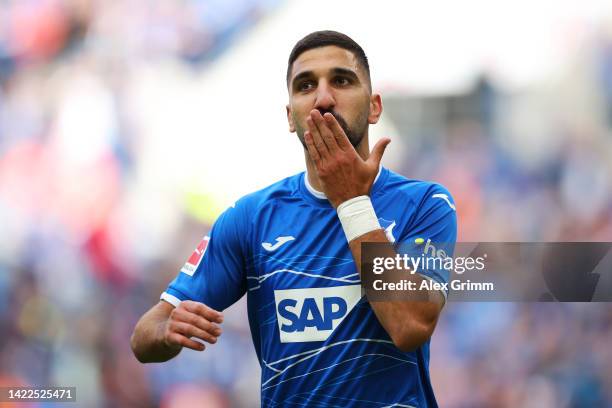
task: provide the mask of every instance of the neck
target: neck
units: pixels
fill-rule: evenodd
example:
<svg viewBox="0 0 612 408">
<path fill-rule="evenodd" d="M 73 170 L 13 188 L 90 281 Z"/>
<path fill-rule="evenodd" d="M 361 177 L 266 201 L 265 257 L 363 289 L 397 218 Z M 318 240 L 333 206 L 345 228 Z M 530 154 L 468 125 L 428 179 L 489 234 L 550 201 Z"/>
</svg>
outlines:
<svg viewBox="0 0 612 408">
<path fill-rule="evenodd" d="M 305 159 L 308 178 L 308 181 L 313 188 L 318 191 L 323 192 L 324 190 L 320 179 L 316 171 L 314 163 L 310 157 L 307 150 L 305 148 L 304 151 Z M 364 161 L 368 159 L 370 153 L 369 150 L 369 142 L 367 133 L 365 134 L 360 144 L 356 147 L 356 151 L 358 154 Z"/>
</svg>

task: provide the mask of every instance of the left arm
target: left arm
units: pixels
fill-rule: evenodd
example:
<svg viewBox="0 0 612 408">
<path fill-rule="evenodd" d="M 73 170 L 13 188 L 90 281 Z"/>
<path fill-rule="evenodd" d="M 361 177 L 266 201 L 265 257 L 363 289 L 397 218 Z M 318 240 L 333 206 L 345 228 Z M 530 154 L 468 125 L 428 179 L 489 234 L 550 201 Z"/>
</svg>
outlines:
<svg viewBox="0 0 612 408">
<path fill-rule="evenodd" d="M 438 291 L 414 291 L 415 300 L 399 301 L 379 301 L 369 302 L 380 323 L 387 332 L 396 346 L 403 351 L 413 351 L 427 341 L 432 335 L 445 300 L 443 295 Z M 382 257 L 394 258 L 397 253 L 381 228 L 367 233 L 356 238 L 349 242 L 350 248 L 358 270 L 361 276 L 361 242 L 372 242 L 389 243 Z M 415 287 L 419 287 L 424 279 L 418 274 L 405 274 L 402 278 L 415 282 Z M 422 300 L 423 295 L 427 296 L 428 300 Z"/>
<path fill-rule="evenodd" d="M 333 115 L 327 113 L 323 117 L 318 110 L 313 110 L 307 121 L 308 130 L 304 136 L 309 155 L 314 164 L 325 193 L 331 203 L 336 209 L 343 203 L 353 198 L 368 195 L 378 171 L 384 151 L 390 140 L 384 138 L 376 144 L 367 160 L 363 160 L 357 153 Z M 376 316 L 395 344 L 401 351 L 410 351 L 419 347 L 431 337 L 444 302 L 444 298 L 438 291 L 426 292 L 426 299 L 421 291 L 415 291 L 414 300 L 370 302 Z M 352 228 L 348 238 L 351 251 L 359 272 L 361 275 L 361 242 L 376 242 L 389 243 L 387 249 L 388 253 L 380 256 L 395 257 L 396 252 L 378 224 L 377 218 L 369 216 L 369 226 L 364 229 Z M 424 280 L 419 274 L 412 274 L 407 278 L 419 285 Z M 343 222 L 346 233 L 347 224 Z"/>
</svg>

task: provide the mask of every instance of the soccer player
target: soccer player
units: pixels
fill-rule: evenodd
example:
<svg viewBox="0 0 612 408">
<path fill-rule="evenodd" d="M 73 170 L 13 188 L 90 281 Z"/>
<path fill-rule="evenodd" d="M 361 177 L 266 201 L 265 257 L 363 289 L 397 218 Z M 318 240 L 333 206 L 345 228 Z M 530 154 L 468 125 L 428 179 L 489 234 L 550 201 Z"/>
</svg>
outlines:
<svg viewBox="0 0 612 408">
<path fill-rule="evenodd" d="M 222 311 L 247 294 L 248 318 L 256 352 L 261 366 L 261 402 L 263 406 L 370 407 L 396 406 L 437 407 L 429 376 L 429 342 L 445 300 L 445 291 L 431 291 L 425 299 L 371 302 L 362 296 L 360 281 L 361 242 L 387 242 L 389 254 L 394 255 L 394 242 L 439 242 L 455 244 L 456 236 L 456 213 L 450 193 L 439 184 L 407 179 L 379 165 L 389 139 L 382 139 L 369 152 L 368 127 L 378 121 L 383 109 L 380 95 L 372 93 L 368 61 L 362 48 L 348 36 L 331 30 L 308 34 L 293 47 L 287 66 L 289 102 L 286 108 L 290 132 L 296 132 L 303 147 L 307 171 L 282 180 L 266 188 L 243 197 L 223 213 L 155 305 L 137 323 L 130 344 L 140 362 L 159 362 L 171 359 L 185 347 L 201 351 L 206 348 L 202 342 L 215 343 L 221 334 Z M 441 283 L 449 278 L 440 272 L 424 270 L 411 277 L 416 283 L 428 278 Z"/>
</svg>

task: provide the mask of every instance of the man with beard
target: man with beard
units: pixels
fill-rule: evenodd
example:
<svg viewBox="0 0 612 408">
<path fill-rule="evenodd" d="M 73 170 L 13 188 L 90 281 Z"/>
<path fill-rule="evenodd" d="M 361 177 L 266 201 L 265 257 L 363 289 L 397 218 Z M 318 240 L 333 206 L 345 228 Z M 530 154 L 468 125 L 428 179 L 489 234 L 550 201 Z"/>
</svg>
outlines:
<svg viewBox="0 0 612 408">
<path fill-rule="evenodd" d="M 255 349 L 262 368 L 261 401 L 263 406 L 437 406 L 428 373 L 429 343 L 447 292 L 432 291 L 426 298 L 370 302 L 360 293 L 361 242 L 384 242 L 388 256 L 395 256 L 394 242 L 437 242 L 454 244 L 456 237 L 456 215 L 450 194 L 440 185 L 405 178 L 379 166 L 389 139 L 382 139 L 369 152 L 368 127 L 378 121 L 382 112 L 381 96 L 372 92 L 368 62 L 363 49 L 348 36 L 331 30 L 311 33 L 296 44 L 289 57 L 287 76 L 289 102 L 286 108 L 290 132 L 296 132 L 304 148 L 306 170 L 242 198 L 223 213 L 161 297 L 161 301 L 140 319 L 132 337 L 132 349 L 141 362 L 167 361 L 177 355 L 183 347 L 201 351 L 206 347 L 199 340 L 215 344 L 221 333 L 222 311 L 247 293 L 248 317 Z M 416 284 L 428 279 L 443 283 L 449 277 L 439 271 L 423 271 L 410 277 Z"/>
</svg>

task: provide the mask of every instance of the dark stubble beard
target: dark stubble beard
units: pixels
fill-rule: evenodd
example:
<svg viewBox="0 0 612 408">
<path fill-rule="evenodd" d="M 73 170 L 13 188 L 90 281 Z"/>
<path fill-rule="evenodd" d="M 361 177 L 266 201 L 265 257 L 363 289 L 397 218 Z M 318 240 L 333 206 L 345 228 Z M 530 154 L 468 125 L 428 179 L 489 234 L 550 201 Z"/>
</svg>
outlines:
<svg viewBox="0 0 612 408">
<path fill-rule="evenodd" d="M 318 109 L 322 116 L 323 115 L 329 112 L 334 116 L 347 136 L 352 146 L 357 149 L 364 137 L 367 126 L 367 118 L 359 117 L 356 125 L 357 129 L 351 129 L 345 119 L 339 114 L 332 110 Z M 304 148 L 307 150 L 304 138 L 305 129 L 298 125 L 296 125 L 296 130 L 298 137 Z M 294 117 L 294 122 L 298 123 L 295 119 Z"/>
</svg>

